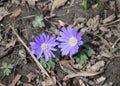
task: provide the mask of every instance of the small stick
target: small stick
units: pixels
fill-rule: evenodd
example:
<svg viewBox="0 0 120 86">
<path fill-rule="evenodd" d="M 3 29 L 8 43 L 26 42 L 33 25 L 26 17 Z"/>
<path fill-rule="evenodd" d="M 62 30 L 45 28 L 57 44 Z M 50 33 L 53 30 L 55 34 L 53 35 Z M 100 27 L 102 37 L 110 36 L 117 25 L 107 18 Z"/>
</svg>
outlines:
<svg viewBox="0 0 120 86">
<path fill-rule="evenodd" d="M 120 41 L 120 38 L 118 38 L 112 46 L 111 48 L 114 48 L 118 41 Z"/>
<path fill-rule="evenodd" d="M 30 54 L 32 58 L 36 63 L 39 68 L 42 72 L 44 74 L 45 74 L 50 78 L 51 78 L 47 72 L 38 61 L 34 55 L 32 54 L 30 50 L 21 38 L 17 33 L 14 28 L 15 27 L 10 26 L 12 29 L 14 33 L 17 37 L 18 39 L 23 45 Z"/>
</svg>

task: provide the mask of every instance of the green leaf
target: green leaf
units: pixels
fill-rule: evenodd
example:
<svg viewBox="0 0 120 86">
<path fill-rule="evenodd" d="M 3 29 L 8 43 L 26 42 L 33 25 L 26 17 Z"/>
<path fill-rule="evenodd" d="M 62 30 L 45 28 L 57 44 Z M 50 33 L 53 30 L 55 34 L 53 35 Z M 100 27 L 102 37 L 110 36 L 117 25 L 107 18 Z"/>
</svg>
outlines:
<svg viewBox="0 0 120 86">
<path fill-rule="evenodd" d="M 14 65 L 15 64 L 9 64 L 8 67 L 9 69 L 13 69 Z"/>
<path fill-rule="evenodd" d="M 106 83 L 102 86 L 108 86 L 108 84 Z"/>
<path fill-rule="evenodd" d="M 43 17 L 41 16 L 36 16 L 34 21 L 32 23 L 33 27 L 38 28 L 36 27 L 40 28 L 45 27 L 45 23 L 43 21 Z"/>
<path fill-rule="evenodd" d="M 81 64 L 82 65 L 86 63 L 88 58 L 86 54 L 84 53 L 80 53 L 76 59 L 76 62 Z"/>
<path fill-rule="evenodd" d="M 96 54 L 95 53 L 95 51 L 90 47 L 89 46 L 86 50 L 86 54 L 89 56 Z"/>
<path fill-rule="evenodd" d="M 11 72 L 11 70 L 7 68 L 7 70 L 6 68 L 3 72 L 6 76 L 10 76 L 9 75 Z"/>
<path fill-rule="evenodd" d="M 7 68 L 7 64 L 8 65 L 5 61 L 3 64 L 2 62 L 2 68 L 1 66 L 2 69 Z"/>
<path fill-rule="evenodd" d="M 52 57 L 51 60 L 50 58 L 47 64 L 49 69 L 54 69 L 55 65 L 55 61 L 53 59 Z"/>
<path fill-rule="evenodd" d="M 110 51 L 111 54 L 115 53 L 118 49 L 119 48 L 111 48 Z"/>
</svg>

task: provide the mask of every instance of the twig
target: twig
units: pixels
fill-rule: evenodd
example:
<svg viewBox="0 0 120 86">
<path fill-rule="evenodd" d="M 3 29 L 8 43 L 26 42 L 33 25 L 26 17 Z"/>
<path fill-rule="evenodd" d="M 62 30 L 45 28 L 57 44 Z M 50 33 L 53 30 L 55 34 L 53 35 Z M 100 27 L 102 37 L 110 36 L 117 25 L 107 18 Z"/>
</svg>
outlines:
<svg viewBox="0 0 120 86">
<path fill-rule="evenodd" d="M 79 72 L 77 73 L 73 74 L 75 73 L 71 74 L 69 74 L 64 77 L 63 80 L 65 80 L 65 81 L 71 78 L 79 76 L 86 76 L 84 77 L 90 76 L 94 76 L 100 74 L 102 72 Z"/>
<path fill-rule="evenodd" d="M 120 38 L 118 38 L 112 46 L 111 48 L 114 48 L 118 41 L 120 41 Z"/>
<path fill-rule="evenodd" d="M 10 26 L 12 29 L 14 33 L 17 37 L 18 39 L 23 45 L 30 54 L 32 58 L 36 63 L 38 67 L 39 67 L 43 74 L 45 74 L 50 78 L 49 74 L 47 72 L 38 61 L 34 55 L 32 54 L 30 50 L 21 38 L 17 33 L 14 28 L 15 27 Z"/>
</svg>

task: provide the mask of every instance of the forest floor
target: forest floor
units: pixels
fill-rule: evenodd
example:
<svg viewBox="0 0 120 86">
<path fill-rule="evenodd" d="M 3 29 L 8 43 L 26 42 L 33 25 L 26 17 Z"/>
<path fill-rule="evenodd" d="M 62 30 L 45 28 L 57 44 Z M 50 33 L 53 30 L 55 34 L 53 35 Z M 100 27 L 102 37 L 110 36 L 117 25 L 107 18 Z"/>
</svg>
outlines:
<svg viewBox="0 0 120 86">
<path fill-rule="evenodd" d="M 97 2 L 94 0 L 90 0 L 89 5 L 87 10 L 84 9 L 83 2 L 85 0 L 1 0 L 0 3 L 0 86 L 120 86 L 120 0 L 102 0 L 101 4 L 99 9 Z M 76 27 L 77 31 L 81 31 L 84 37 L 88 38 L 91 46 L 95 53 L 87 57 L 87 61 L 83 64 L 76 63 L 76 57 L 71 58 L 64 58 L 61 56 L 57 62 L 55 62 L 53 70 L 46 66 L 47 67 L 41 66 L 40 60 L 36 60 L 35 56 L 30 53 L 31 49 L 30 44 L 31 41 L 34 41 L 34 37 L 39 35 L 44 32 L 48 34 L 52 34 L 58 36 L 60 31 L 63 26 L 67 27 L 68 26 Z M 45 27 L 33 27 L 33 22 L 36 16 L 42 16 Z M 7 72 L 4 67 L 3 69 L 4 63 L 10 64 L 15 66 L 8 68 Z M 8 75 L 6 74 L 8 71 Z"/>
</svg>

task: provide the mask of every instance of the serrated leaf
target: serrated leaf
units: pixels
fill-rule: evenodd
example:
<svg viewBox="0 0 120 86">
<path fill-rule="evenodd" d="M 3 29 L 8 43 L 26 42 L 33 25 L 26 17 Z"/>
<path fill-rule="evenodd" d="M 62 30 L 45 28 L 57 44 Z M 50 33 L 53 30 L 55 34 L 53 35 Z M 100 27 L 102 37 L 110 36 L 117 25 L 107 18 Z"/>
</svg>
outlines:
<svg viewBox="0 0 120 86">
<path fill-rule="evenodd" d="M 90 47 L 88 47 L 86 51 L 87 55 L 90 56 L 95 54 L 95 51 Z"/>
<path fill-rule="evenodd" d="M 8 65 L 5 61 L 3 64 L 2 62 L 2 67 L 0 68 L 4 69 L 2 68 L 7 68 L 7 64 Z"/>
<path fill-rule="evenodd" d="M 11 70 L 10 69 L 6 69 L 2 72 L 6 75 L 7 75 L 8 77 L 11 72 Z"/>
<path fill-rule="evenodd" d="M 76 62 L 81 64 L 82 65 L 86 63 L 88 58 L 86 54 L 84 53 L 80 53 L 78 57 L 76 58 Z"/>
<path fill-rule="evenodd" d="M 14 65 L 15 64 L 9 64 L 8 67 L 9 69 L 13 69 Z"/>
<path fill-rule="evenodd" d="M 33 27 L 37 28 L 37 27 L 41 28 L 46 26 L 45 25 L 43 21 L 43 17 L 41 16 L 36 16 L 34 21 L 32 23 Z"/>
<path fill-rule="evenodd" d="M 55 65 L 55 64 L 54 60 L 50 59 L 47 64 L 49 68 L 50 69 L 54 69 Z"/>
</svg>

